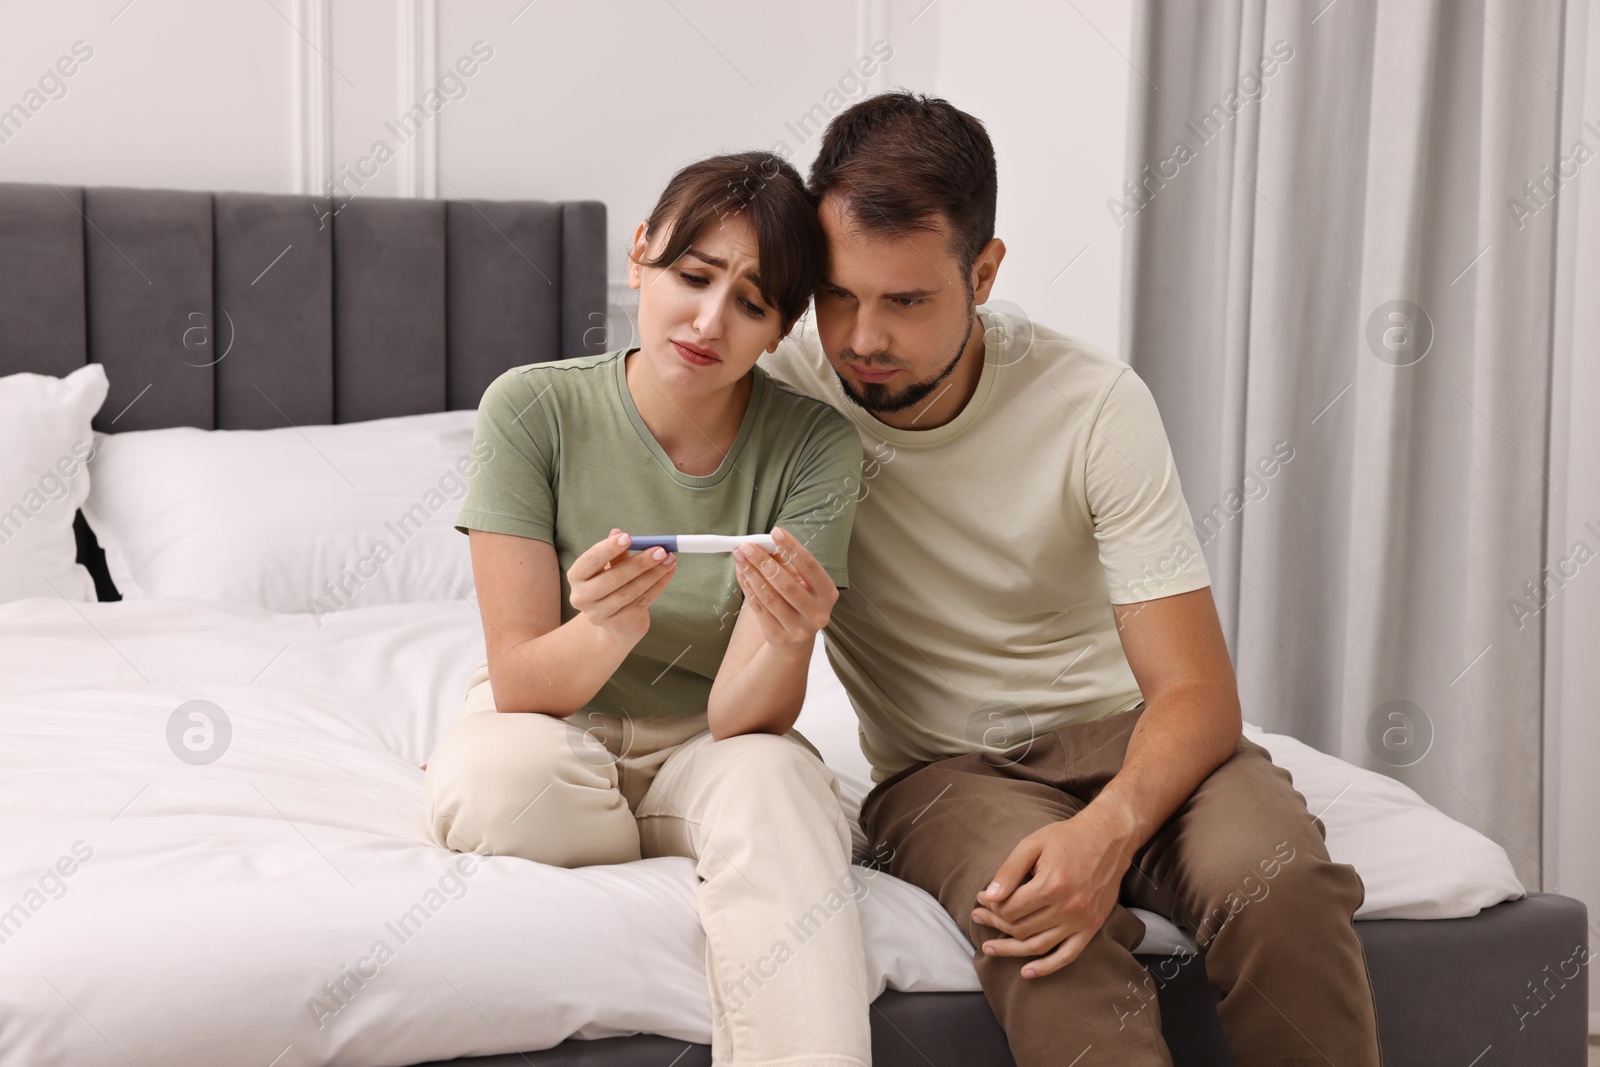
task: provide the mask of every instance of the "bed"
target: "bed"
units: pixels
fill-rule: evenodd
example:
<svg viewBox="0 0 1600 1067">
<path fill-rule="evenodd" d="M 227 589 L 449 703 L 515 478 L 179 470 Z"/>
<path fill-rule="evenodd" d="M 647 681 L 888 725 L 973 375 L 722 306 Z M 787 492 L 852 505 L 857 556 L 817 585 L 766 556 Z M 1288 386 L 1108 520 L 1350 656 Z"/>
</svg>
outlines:
<svg viewBox="0 0 1600 1067">
<path fill-rule="evenodd" d="M 505 367 L 605 346 L 604 209 L 597 203 L 424 201 L 0 185 L 0 374 L 69 375 L 91 362 L 105 369 L 90 513 L 117 538 L 102 547 L 83 513 L 72 526 L 97 599 L 42 595 L 0 604 L 0 834 L 0 1065 L 136 1063 L 676 1065 L 709 1064 L 709 1017 L 691 861 L 675 857 L 570 872 L 507 857 L 465 858 L 431 845 L 421 822 L 422 763 L 454 714 L 483 640 L 451 507 L 431 508 L 428 531 L 354 597 L 297 597 L 294 584 L 249 580 L 250 539 L 277 542 L 265 520 L 221 539 L 174 503 L 201 484 L 238 492 L 221 511 L 243 512 L 282 491 L 273 474 L 302 460 L 368 484 L 366 463 L 406 467 L 464 453 L 478 394 Z M 1251 728 L 1329 825 L 1329 851 L 1361 872 L 1369 890 L 1358 924 L 1372 972 L 1387 1064 L 1582 1064 L 1585 1040 L 1587 915 L 1577 900 L 1523 891 L 1498 845 L 1430 808 L 1400 783 Z M 869 865 L 858 865 L 872 989 L 875 1063 L 1009 1066 L 1005 1042 L 977 986 L 965 937 L 929 895 Z M 1148 914 L 1142 957 L 1159 984 L 1163 1023 L 1178 1064 L 1229 1064 L 1210 987 L 1185 931 Z M 825 755 L 853 812 L 870 785 L 847 699 L 819 654 L 798 727 Z M 198 457 L 183 479 L 129 487 L 177 454 Z M 327 471 L 303 496 L 321 512 L 349 494 Z M 285 451 L 244 477 L 233 447 L 258 456 L 264 441 Z M 372 427 L 358 450 L 339 429 Z M 417 489 L 395 486 L 385 500 L 417 500 Z"/>
</svg>

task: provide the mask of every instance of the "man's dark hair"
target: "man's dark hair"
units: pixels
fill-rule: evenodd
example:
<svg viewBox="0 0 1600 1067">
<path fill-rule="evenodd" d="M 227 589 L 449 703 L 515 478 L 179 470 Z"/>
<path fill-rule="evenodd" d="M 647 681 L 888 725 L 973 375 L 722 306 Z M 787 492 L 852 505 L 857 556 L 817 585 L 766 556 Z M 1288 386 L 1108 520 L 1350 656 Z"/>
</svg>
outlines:
<svg viewBox="0 0 1600 1067">
<path fill-rule="evenodd" d="M 641 259 L 643 266 L 668 266 L 680 258 L 709 227 L 732 215 L 748 218 L 757 240 L 759 290 L 765 302 L 779 313 L 786 332 L 804 311 L 826 267 L 826 236 L 817 215 L 817 204 L 794 167 L 770 151 L 750 151 L 711 157 L 686 165 L 671 178 L 645 222 L 647 240 L 664 231 L 668 234 L 664 248 L 653 259 Z"/>
<path fill-rule="evenodd" d="M 884 234 L 934 230 L 941 221 L 949 227 L 952 250 L 969 285 L 973 261 L 994 234 L 997 192 L 996 163 L 992 144 L 981 121 L 940 99 L 901 90 L 870 97 L 840 113 L 830 122 L 811 170 L 809 188 L 818 201 L 829 194 L 840 196 L 848 218 L 867 233 Z"/>
</svg>

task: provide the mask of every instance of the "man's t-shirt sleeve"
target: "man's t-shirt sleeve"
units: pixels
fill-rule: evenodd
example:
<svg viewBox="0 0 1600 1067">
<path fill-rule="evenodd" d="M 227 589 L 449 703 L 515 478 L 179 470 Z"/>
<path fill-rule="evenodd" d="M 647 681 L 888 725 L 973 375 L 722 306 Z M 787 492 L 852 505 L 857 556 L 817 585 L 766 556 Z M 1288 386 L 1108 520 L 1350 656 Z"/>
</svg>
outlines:
<svg viewBox="0 0 1600 1067">
<path fill-rule="evenodd" d="M 1132 369 L 1120 371 L 1095 417 L 1088 443 L 1084 485 L 1111 604 L 1125 604 L 1167 597 L 1210 585 L 1209 574 L 1180 485 L 1171 450 L 1153 395 Z"/>
<path fill-rule="evenodd" d="M 777 525 L 795 536 L 815 557 L 840 590 L 848 586 L 847 555 L 856 504 L 860 489 L 863 452 L 857 432 L 846 418 L 831 409 L 825 409 L 803 444 L 788 493 L 779 505 Z"/>
<path fill-rule="evenodd" d="M 512 368 L 495 379 L 485 392 L 477 410 L 473 449 L 477 467 L 469 473 L 467 493 L 454 527 L 464 533 L 471 529 L 522 536 L 555 543 L 555 495 L 553 487 L 555 436 L 535 389 L 542 375 L 529 375 L 525 368 Z"/>
</svg>

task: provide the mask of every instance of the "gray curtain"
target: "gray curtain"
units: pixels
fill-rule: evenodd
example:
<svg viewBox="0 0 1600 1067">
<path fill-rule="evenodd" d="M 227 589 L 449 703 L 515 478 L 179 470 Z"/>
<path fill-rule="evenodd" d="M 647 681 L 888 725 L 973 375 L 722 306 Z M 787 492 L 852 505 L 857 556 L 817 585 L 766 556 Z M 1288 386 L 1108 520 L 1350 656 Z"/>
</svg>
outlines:
<svg viewBox="0 0 1600 1067">
<path fill-rule="evenodd" d="M 1562 186 L 1582 164 L 1564 164 L 1557 144 L 1562 18 L 1561 0 L 1204 0 L 1145 0 L 1135 17 L 1129 183 L 1107 208 L 1124 235 L 1127 358 L 1157 396 L 1210 569 L 1248 720 L 1405 781 L 1438 807 L 1502 843 L 1529 888 L 1540 888 L 1543 606 L 1555 581 L 1544 573 L 1554 217 Z"/>
</svg>

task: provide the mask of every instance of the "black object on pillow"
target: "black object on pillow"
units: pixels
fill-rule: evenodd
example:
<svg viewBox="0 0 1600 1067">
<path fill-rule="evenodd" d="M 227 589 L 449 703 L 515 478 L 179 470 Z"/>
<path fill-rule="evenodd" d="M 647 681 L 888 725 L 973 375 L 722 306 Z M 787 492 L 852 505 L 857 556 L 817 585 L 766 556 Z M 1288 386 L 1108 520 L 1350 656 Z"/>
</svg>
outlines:
<svg viewBox="0 0 1600 1067">
<path fill-rule="evenodd" d="M 75 515 L 74 526 L 77 553 L 76 562 L 86 567 L 93 580 L 98 601 L 117 601 L 122 599 L 110 576 L 104 552 L 86 521 L 80 509 Z"/>
</svg>

